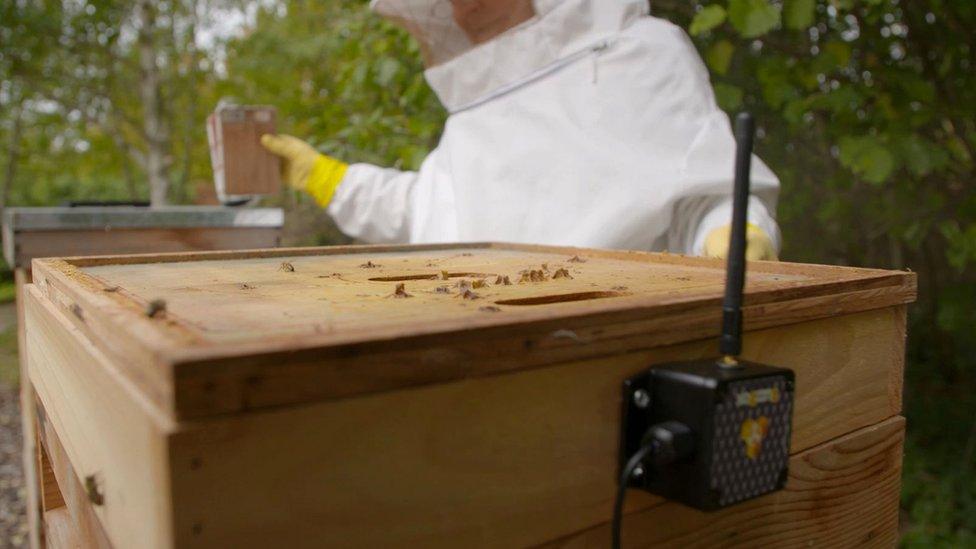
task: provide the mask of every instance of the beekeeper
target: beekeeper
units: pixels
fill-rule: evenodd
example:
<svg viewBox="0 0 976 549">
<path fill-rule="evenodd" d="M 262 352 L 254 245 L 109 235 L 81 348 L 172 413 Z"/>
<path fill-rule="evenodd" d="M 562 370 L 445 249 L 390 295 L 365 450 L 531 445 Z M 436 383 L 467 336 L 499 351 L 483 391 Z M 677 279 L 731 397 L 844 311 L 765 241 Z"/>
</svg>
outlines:
<svg viewBox="0 0 976 549">
<path fill-rule="evenodd" d="M 285 179 L 294 187 L 308 191 L 348 235 L 373 243 L 500 241 L 675 252 L 720 257 L 727 255 L 735 142 L 727 116 L 717 107 L 707 71 L 688 37 L 675 25 L 649 15 L 649 2 L 617 0 L 372 0 L 371 9 L 405 27 L 419 42 L 426 61 L 426 79 L 450 113 L 440 142 L 415 173 L 362 164 L 347 165 L 290 136 L 263 136 L 263 145 L 284 159 Z M 776 259 L 780 234 L 774 216 L 778 191 L 778 179 L 761 161 L 755 160 L 749 213 L 748 256 L 752 259 Z"/>
</svg>

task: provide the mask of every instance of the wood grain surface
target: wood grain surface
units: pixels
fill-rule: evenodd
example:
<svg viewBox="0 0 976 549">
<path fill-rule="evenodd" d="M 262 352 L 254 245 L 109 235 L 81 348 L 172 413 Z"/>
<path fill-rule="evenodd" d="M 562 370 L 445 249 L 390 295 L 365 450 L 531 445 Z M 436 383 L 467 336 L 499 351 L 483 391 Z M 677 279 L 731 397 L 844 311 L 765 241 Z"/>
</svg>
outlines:
<svg viewBox="0 0 976 549">
<path fill-rule="evenodd" d="M 25 292 L 25 303 L 28 373 L 31 383 L 46 411 L 45 427 L 53 429 L 65 457 L 63 467 L 70 467 L 77 479 L 92 477 L 103 499 L 102 504 L 92 508 L 107 535 L 117 547 L 166 547 L 171 538 L 165 433 L 174 427 L 163 418 L 153 415 L 153 409 L 131 383 L 59 313 L 33 286 L 29 285 Z M 58 481 L 70 509 L 79 509 L 71 503 L 69 474 L 58 476 L 58 456 L 52 451 L 50 455 Z"/>
<path fill-rule="evenodd" d="M 784 490 L 723 511 L 711 513 L 698 512 L 671 502 L 664 502 L 627 515 L 623 523 L 622 546 L 627 547 L 674 547 L 679 548 L 748 547 L 878 547 L 891 548 L 897 545 L 901 470 L 905 422 L 903 417 L 895 417 L 815 447 L 792 457 L 787 485 Z M 542 546 L 547 549 L 601 549 L 607 547 L 610 536 L 609 525 L 605 523 Z"/>
<path fill-rule="evenodd" d="M 45 512 L 43 516 L 45 537 L 45 547 L 52 549 L 85 549 L 85 547 L 78 538 L 67 509 L 63 507 L 61 507 Z"/>
<path fill-rule="evenodd" d="M 241 196 L 276 193 L 281 189 L 280 166 L 280 158 L 270 152 L 261 145 L 260 138 L 263 134 L 276 134 L 276 110 L 272 107 L 223 107 L 214 114 L 222 158 L 218 164 L 222 168 L 224 181 L 224 193 L 228 196 Z"/>
<path fill-rule="evenodd" d="M 109 549 L 111 544 L 94 510 L 94 505 L 91 501 L 82 480 L 78 478 L 56 433 L 47 421 L 43 409 L 40 405 L 38 433 L 43 443 L 43 454 L 57 483 L 58 494 L 63 496 L 57 510 L 66 510 L 67 522 L 59 522 L 56 527 L 57 532 L 52 533 L 52 524 L 48 519 L 52 510 L 45 505 L 46 538 L 48 547 L 67 547 L 52 540 L 52 536 L 63 538 L 70 532 L 69 538 L 82 549 Z"/>
<path fill-rule="evenodd" d="M 617 354 L 717 336 L 724 270 L 721 262 L 659 254 L 484 244 L 453 246 L 353 247 L 334 249 L 209 253 L 36 261 L 38 285 L 101 350 L 125 366 L 125 372 L 163 411 L 182 419 L 328 399 L 548 365 L 562 361 Z M 898 305 L 914 300 L 916 282 L 912 273 L 754 262 L 750 266 L 744 325 L 749 330 Z M 145 311 L 153 300 L 165 300 L 166 311 L 149 319 Z M 518 283 L 525 273 L 535 270 L 543 281 Z M 409 297 L 397 297 L 398 283 Z M 496 280 L 508 276 L 511 286 Z"/>
<path fill-rule="evenodd" d="M 107 536 L 118 547 L 402 546 L 449 547 L 527 546 L 553 542 L 595 544 L 608 518 L 614 490 L 621 380 L 658 362 L 707 356 L 714 352 L 711 340 L 662 345 L 654 335 L 670 332 L 657 318 L 627 318 L 538 340 L 546 361 L 531 368 L 499 368 L 487 374 L 476 360 L 513 356 L 516 349 L 474 340 L 468 354 L 433 357 L 431 380 L 418 379 L 428 348 L 411 349 L 415 358 L 404 366 L 384 356 L 367 371 L 368 358 L 347 369 L 326 367 L 328 355 L 306 364 L 331 379 L 300 372 L 290 383 L 270 384 L 248 396 L 264 396 L 273 402 L 310 379 L 345 390 L 358 398 L 328 399 L 300 406 L 271 406 L 258 400 L 248 413 L 177 422 L 133 380 L 127 366 L 90 339 L 93 326 L 109 342 L 111 323 L 97 321 L 89 314 L 113 310 L 75 308 L 68 293 L 26 287 L 28 375 L 46 409 L 46 418 L 78 480 L 93 476 L 105 501 L 92 509 Z M 906 307 L 876 305 L 865 312 L 794 322 L 748 332 L 743 357 L 796 370 L 797 395 L 792 451 L 801 455 L 838 437 L 885 422 L 900 412 Z M 735 509 L 702 518 L 683 508 L 661 507 L 676 545 L 732 539 L 767 541 L 779 522 L 796 525 L 786 541 L 888 540 L 894 527 L 868 511 L 856 522 L 845 522 L 845 513 L 867 507 L 865 493 L 890 497 L 881 480 L 861 482 L 861 468 L 878 471 L 878 463 L 864 453 L 858 463 L 838 466 L 839 477 L 811 475 L 800 500 L 773 500 L 743 517 L 760 525 L 755 533 L 744 532 Z M 660 499 L 636 492 L 627 501 L 630 516 L 663 505 Z M 830 455 L 857 455 L 854 442 L 827 453 L 812 452 L 829 471 Z M 393 377 L 383 389 L 366 394 L 358 384 L 384 378 Z M 641 521 L 627 521 L 632 543 L 643 546 Z M 579 352 L 591 344 L 600 347 L 599 357 Z M 239 361 L 227 370 L 246 373 L 248 362 Z M 436 369 L 453 363 L 450 382 Z M 100 292 L 97 297 L 114 303 L 117 292 Z M 76 295 L 93 296 L 76 280 Z M 77 273 L 61 271 L 57 274 L 70 281 Z M 149 322 L 145 337 L 159 335 Z M 520 327 L 504 327 L 517 335 Z"/>
<path fill-rule="evenodd" d="M 514 547 L 543 543 L 608 521 L 614 490 L 619 430 L 621 380 L 658 362 L 709 355 L 712 344 L 684 344 L 655 350 L 588 360 L 373 395 L 189 423 L 170 437 L 176 538 L 188 546 L 257 546 L 274 541 L 288 546 L 333 545 L 339 546 Z M 798 378 L 792 450 L 797 453 L 899 414 L 901 384 L 891 387 L 890 369 L 901 371 L 904 308 L 874 311 L 758 331 L 746 335 L 745 358 L 795 369 Z M 657 504 L 661 500 L 637 493 L 630 501 L 632 511 Z"/>
<path fill-rule="evenodd" d="M 38 468 L 40 461 L 39 443 L 35 428 L 36 418 L 34 407 L 34 393 L 28 376 L 26 356 L 27 345 L 25 335 L 26 323 L 24 313 L 25 288 L 31 283 L 31 275 L 29 270 L 22 267 L 14 268 L 16 293 L 18 353 L 19 363 L 19 398 L 20 404 L 23 447 L 23 464 L 25 493 L 25 503 L 28 527 L 28 546 L 33 549 L 41 549 L 43 544 L 42 531 L 43 520 L 42 516 L 43 508 L 40 478 Z"/>
</svg>

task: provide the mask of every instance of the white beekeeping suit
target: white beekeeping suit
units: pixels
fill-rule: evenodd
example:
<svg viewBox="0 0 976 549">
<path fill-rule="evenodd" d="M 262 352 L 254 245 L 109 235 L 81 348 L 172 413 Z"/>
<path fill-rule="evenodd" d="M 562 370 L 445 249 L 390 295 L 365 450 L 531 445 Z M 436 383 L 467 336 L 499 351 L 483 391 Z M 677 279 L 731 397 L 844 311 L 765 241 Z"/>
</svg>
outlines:
<svg viewBox="0 0 976 549">
<path fill-rule="evenodd" d="M 424 76 L 450 113 L 440 144 L 414 173 L 361 164 L 343 165 L 332 172 L 337 185 L 316 194 L 343 232 L 369 242 L 409 242 L 498 241 L 681 252 L 702 255 L 707 237 L 731 222 L 731 188 L 735 145 L 728 117 L 717 107 L 706 69 L 688 37 L 674 24 L 648 15 L 648 3 L 613 0 L 526 0 L 532 12 L 518 25 L 482 44 L 455 25 L 454 11 L 460 5 L 492 0 L 373 0 L 372 8 L 406 26 L 419 40 L 429 65 Z M 774 217 L 779 181 L 766 165 L 755 158 L 749 215 L 752 228 L 765 234 L 773 256 L 779 245 L 779 233 Z"/>
</svg>

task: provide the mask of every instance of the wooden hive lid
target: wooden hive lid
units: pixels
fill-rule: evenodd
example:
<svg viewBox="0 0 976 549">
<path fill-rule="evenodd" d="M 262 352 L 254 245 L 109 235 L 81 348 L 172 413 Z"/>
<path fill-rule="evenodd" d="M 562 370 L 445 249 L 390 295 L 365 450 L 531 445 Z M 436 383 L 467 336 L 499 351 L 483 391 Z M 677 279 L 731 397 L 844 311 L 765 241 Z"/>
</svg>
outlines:
<svg viewBox="0 0 976 549">
<path fill-rule="evenodd" d="M 181 419 L 342 397 L 489 374 L 712 337 L 718 334 L 724 262 L 675 255 L 502 244 L 455 245 L 342 247 L 34 260 L 35 283 L 72 321 L 163 413 Z M 915 277 L 913 273 L 781 263 L 754 263 L 749 266 L 744 313 L 747 330 L 907 303 L 915 299 Z"/>
</svg>

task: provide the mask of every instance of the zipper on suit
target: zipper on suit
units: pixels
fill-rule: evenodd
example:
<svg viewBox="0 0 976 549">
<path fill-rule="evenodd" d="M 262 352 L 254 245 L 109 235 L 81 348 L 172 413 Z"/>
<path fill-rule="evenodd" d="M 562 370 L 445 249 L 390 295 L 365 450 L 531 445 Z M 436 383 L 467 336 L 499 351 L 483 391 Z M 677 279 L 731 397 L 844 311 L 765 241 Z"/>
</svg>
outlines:
<svg viewBox="0 0 976 549">
<path fill-rule="evenodd" d="M 597 75 L 597 56 L 612 46 L 615 41 L 610 39 L 603 39 L 585 48 L 552 63 L 536 71 L 523 79 L 501 87 L 489 94 L 452 110 L 450 114 L 456 114 L 480 106 L 503 96 L 507 95 L 577 62 L 592 56 L 593 64 L 593 82 L 596 83 Z"/>
</svg>

